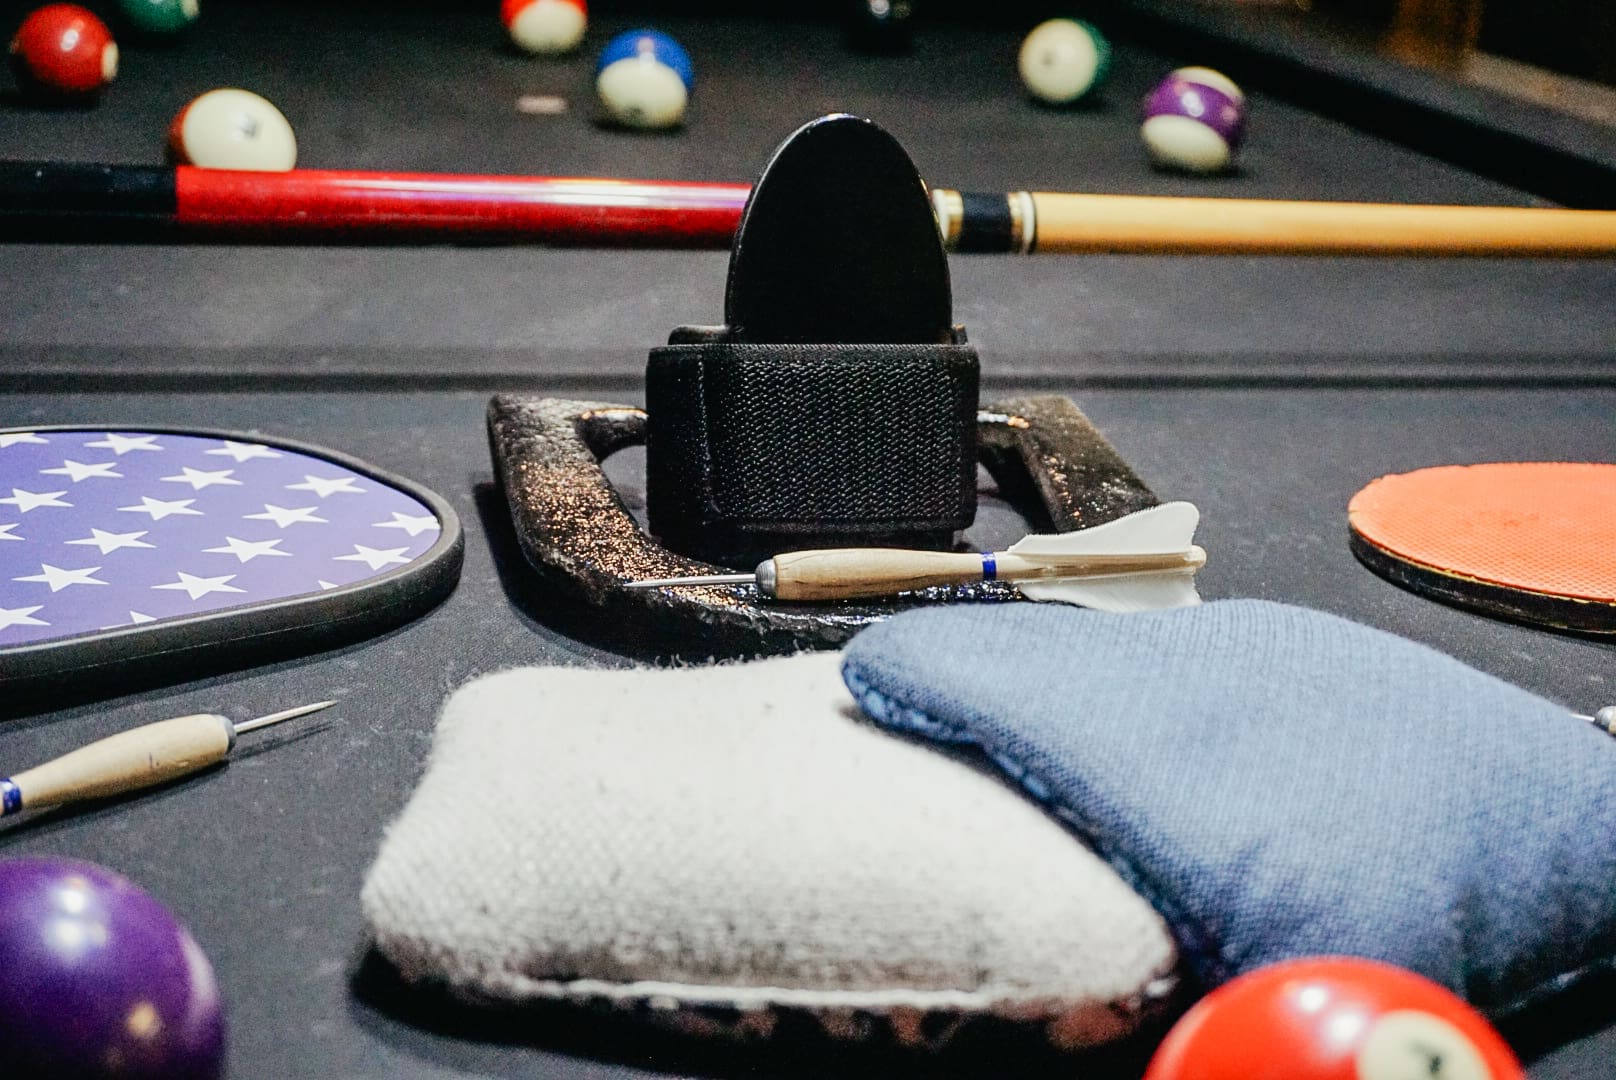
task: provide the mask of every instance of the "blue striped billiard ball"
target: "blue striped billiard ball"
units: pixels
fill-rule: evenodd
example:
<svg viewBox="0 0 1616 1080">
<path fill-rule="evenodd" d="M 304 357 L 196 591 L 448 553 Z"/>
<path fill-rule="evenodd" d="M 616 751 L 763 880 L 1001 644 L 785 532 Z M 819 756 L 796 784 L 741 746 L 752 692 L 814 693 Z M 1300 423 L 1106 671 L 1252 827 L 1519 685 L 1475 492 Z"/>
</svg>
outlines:
<svg viewBox="0 0 1616 1080">
<path fill-rule="evenodd" d="M 617 35 L 605 46 L 597 65 L 596 89 L 603 107 L 611 120 L 628 127 L 652 129 L 676 126 L 682 121 L 693 82 L 693 68 L 689 56 L 679 44 L 667 35 L 653 30 L 636 30 Z"/>
</svg>

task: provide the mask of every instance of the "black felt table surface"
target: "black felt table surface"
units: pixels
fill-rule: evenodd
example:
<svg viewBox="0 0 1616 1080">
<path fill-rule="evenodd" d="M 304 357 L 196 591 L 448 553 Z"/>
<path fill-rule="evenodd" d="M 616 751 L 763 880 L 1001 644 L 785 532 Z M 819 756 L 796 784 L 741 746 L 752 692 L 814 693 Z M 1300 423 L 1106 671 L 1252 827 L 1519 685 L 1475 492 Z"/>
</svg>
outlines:
<svg viewBox="0 0 1616 1080">
<path fill-rule="evenodd" d="M 179 911 L 216 965 L 231 1012 L 233 1077 L 574 1077 L 931 1071 L 931 1062 L 873 1060 L 820 1045 L 792 1055 L 708 1049 L 561 1012 L 541 1012 L 523 1033 L 403 1000 L 366 959 L 357 890 L 383 833 L 422 771 L 441 700 L 475 674 L 523 663 L 626 664 L 605 629 L 532 590 L 492 486 L 482 411 L 495 389 L 638 403 L 646 350 L 677 324 L 721 321 L 724 254 L 452 247 L 399 248 L 0 244 L 0 426 L 187 424 L 258 431 L 328 446 L 430 486 L 454 504 L 467 530 L 463 581 L 444 605 L 398 631 L 334 652 L 160 688 L 0 723 L 0 773 L 163 715 L 218 710 L 238 719 L 326 696 L 344 700 L 314 731 L 266 734 L 225 769 L 121 805 L 0 825 L 0 853 L 86 857 L 127 873 Z M 1610 459 L 1616 405 L 1616 264 L 1593 262 L 1361 259 L 953 258 L 955 312 L 981 350 L 986 393 L 1067 392 L 1159 494 L 1202 506 L 1208 598 L 1254 596 L 1319 607 L 1422 641 L 1584 712 L 1616 700 L 1616 649 L 1494 621 L 1421 600 L 1372 576 L 1347 552 L 1346 501 L 1384 472 L 1482 460 Z M 1201 181 L 1149 171 L 1133 131 L 1136 101 L 1166 68 L 1202 58 L 1164 53 L 1149 39 L 1121 43 L 1115 86 L 1096 107 L 1069 114 L 1026 104 L 1012 73 L 1019 26 L 942 23 L 921 26 L 913 55 L 885 61 L 847 53 L 835 26 L 809 19 L 658 19 L 690 48 L 699 76 L 689 124 L 681 134 L 634 136 L 592 124 L 591 55 L 537 64 L 504 52 L 490 13 L 410 6 L 241 3 L 209 6 L 190 41 L 170 50 L 126 47 L 121 77 L 95 109 L 49 111 L 0 100 L 0 156 L 158 163 L 168 119 L 191 97 L 218 84 L 246 85 L 274 99 L 294 122 L 307 167 L 606 175 L 748 181 L 780 137 L 817 113 L 846 108 L 887 124 L 930 180 L 944 186 L 1529 205 L 1538 198 L 1286 101 L 1283 85 L 1252 85 L 1253 130 L 1240 173 Z M 1566 1003 L 1514 1033 L 1538 1080 L 1609 1077 L 1616 1014 L 1596 996 Z M 561 94 L 573 107 L 561 117 L 520 114 L 515 101 L 527 94 Z M 644 459 L 628 452 L 610 468 L 632 502 Z M 606 11 L 590 40 L 645 19 Z"/>
<path fill-rule="evenodd" d="M 445 494 L 467 525 L 466 565 L 460 587 L 441 608 L 396 632 L 339 651 L 0 724 L 0 761 L 30 763 L 147 719 L 214 710 L 238 717 L 328 696 L 344 700 L 318 732 L 259 740 L 226 769 L 118 806 L 0 827 L 5 855 L 52 854 L 92 859 L 132 876 L 182 913 L 213 960 L 231 1009 L 233 1076 L 628 1076 L 630 1066 L 658 1073 L 770 1074 L 793 1063 L 751 1051 L 725 1055 L 609 1028 L 603 1032 L 564 1013 L 540 1013 L 522 1045 L 448 1019 L 426 1030 L 366 964 L 357 892 L 387 822 L 400 810 L 423 767 L 437 710 L 447 692 L 479 673 L 526 663 L 617 665 L 625 661 L 528 588 L 491 483 L 481 428 L 483 394 L 437 393 L 11 396 L 0 400 L 0 423 L 143 421 L 273 430 L 382 463 Z M 1072 395 L 1162 496 L 1194 500 L 1205 514 L 1200 540 L 1213 556 L 1201 579 L 1207 598 L 1255 596 L 1318 607 L 1429 643 L 1485 670 L 1584 711 L 1616 699 L 1613 646 L 1506 624 L 1430 603 L 1383 582 L 1356 563 L 1347 550 L 1344 507 L 1353 490 L 1376 475 L 1438 462 L 1597 457 L 1606 451 L 1616 390 L 1269 388 L 1183 391 L 1085 390 Z M 1549 1045 L 1531 1074 L 1539 1078 L 1595 1077 L 1616 1048 L 1616 1031 L 1579 1040 L 1581 1013 L 1525 1031 L 1523 1046 Z M 613 467 L 628 500 L 636 501 L 640 471 L 631 457 Z M 584 396 L 633 404 L 635 398 L 603 387 Z M 837 1068 L 869 1066 L 855 1054 Z"/>
</svg>

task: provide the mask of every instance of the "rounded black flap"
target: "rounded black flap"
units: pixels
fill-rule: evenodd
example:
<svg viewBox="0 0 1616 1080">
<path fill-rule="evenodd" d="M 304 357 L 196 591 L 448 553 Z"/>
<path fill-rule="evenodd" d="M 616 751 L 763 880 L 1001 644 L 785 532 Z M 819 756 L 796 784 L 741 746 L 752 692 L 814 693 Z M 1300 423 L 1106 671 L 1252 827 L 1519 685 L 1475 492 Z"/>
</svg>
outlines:
<svg viewBox="0 0 1616 1080">
<path fill-rule="evenodd" d="M 947 261 L 926 189 L 907 153 L 893 137 L 871 121 L 848 115 L 831 115 L 808 123 L 783 142 L 755 185 L 735 241 L 727 285 L 726 318 L 734 341 L 749 343 L 931 344 L 951 342 L 951 295 Z"/>
</svg>

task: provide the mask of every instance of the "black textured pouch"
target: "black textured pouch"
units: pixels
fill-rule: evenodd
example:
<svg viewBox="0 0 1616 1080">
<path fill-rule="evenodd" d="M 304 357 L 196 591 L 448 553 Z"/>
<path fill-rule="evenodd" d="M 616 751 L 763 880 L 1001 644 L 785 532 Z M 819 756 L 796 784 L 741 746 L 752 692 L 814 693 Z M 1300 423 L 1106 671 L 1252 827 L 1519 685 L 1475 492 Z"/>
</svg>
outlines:
<svg viewBox="0 0 1616 1080">
<path fill-rule="evenodd" d="M 782 144 L 754 189 L 732 253 L 723 328 L 678 328 L 667 346 L 652 350 L 647 371 L 647 499 L 651 530 L 670 548 L 713 561 L 749 565 L 785 550 L 846 545 L 944 548 L 974 519 L 978 359 L 952 320 L 947 261 L 924 186 L 898 142 L 869 121 L 837 115 L 807 125 Z"/>
</svg>

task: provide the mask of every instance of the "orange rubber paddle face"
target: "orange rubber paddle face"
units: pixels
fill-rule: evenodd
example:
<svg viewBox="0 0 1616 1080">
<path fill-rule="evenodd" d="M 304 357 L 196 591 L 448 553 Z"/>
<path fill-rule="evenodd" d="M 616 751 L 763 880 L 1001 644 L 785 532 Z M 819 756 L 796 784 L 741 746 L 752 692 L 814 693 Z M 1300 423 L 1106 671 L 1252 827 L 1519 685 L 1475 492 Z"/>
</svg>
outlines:
<svg viewBox="0 0 1616 1080">
<path fill-rule="evenodd" d="M 1445 602 L 1535 624 L 1583 632 L 1616 633 L 1616 465 L 1580 463 L 1503 463 L 1468 466 L 1446 466 L 1381 477 L 1357 493 L 1347 507 L 1353 552 L 1363 563 L 1397 584 Z"/>
</svg>

